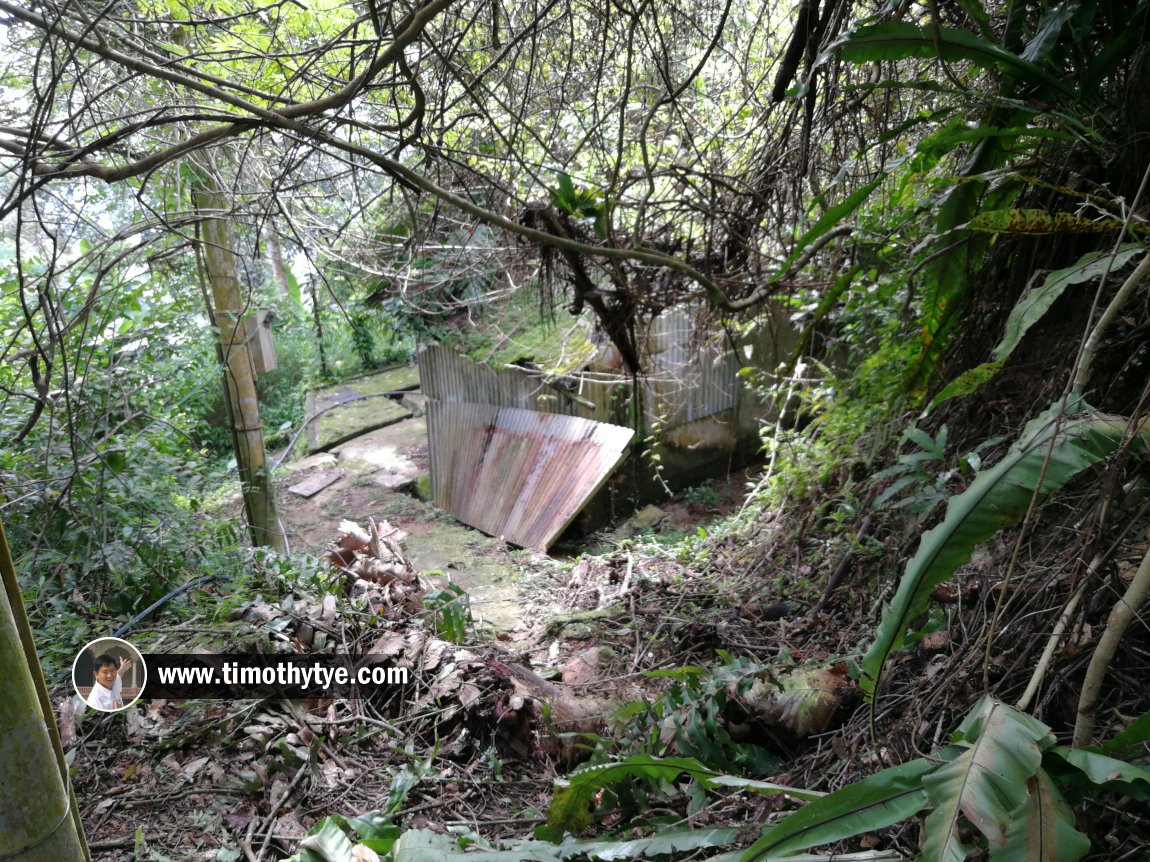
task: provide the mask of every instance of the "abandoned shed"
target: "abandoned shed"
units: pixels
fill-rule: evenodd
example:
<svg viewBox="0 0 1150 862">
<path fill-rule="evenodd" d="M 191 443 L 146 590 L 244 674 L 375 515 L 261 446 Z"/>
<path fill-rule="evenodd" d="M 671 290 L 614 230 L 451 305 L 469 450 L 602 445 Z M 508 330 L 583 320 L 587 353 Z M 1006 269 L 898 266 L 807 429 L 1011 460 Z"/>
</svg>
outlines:
<svg viewBox="0 0 1150 862">
<path fill-rule="evenodd" d="M 607 361 L 594 361 L 577 372 L 557 376 L 515 365 L 492 369 L 436 344 L 425 348 L 419 355 L 419 376 L 427 407 L 432 496 L 435 503 L 466 524 L 519 545 L 546 550 L 582 512 L 581 526 L 588 529 L 600 525 L 611 511 L 611 494 L 600 493 L 609 482 L 611 492 L 633 503 L 648 502 L 662 493 L 723 475 L 750 462 L 761 448 L 760 429 L 767 409 L 738 373 L 746 366 L 774 370 L 795 343 L 785 316 L 775 311 L 765 323 L 733 339 L 723 332 L 700 333 L 687 309 L 667 309 L 650 324 L 644 342 L 644 374 L 634 377 L 619 372 Z"/>
</svg>

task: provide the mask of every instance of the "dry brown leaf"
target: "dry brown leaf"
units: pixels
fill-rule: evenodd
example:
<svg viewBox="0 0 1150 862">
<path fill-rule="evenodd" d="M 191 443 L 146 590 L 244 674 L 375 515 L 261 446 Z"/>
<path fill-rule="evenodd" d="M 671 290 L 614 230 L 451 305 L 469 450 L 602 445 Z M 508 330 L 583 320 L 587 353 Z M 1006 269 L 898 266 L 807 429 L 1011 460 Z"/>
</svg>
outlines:
<svg viewBox="0 0 1150 862">
<path fill-rule="evenodd" d="M 347 519 L 340 521 L 336 543 L 340 548 L 361 551 L 367 547 L 371 540 L 369 533 L 357 523 Z"/>
<path fill-rule="evenodd" d="M 385 658 L 397 655 L 404 651 L 407 642 L 405 634 L 397 632 L 391 632 L 380 637 L 367 652 L 373 656 L 381 656 Z"/>
<path fill-rule="evenodd" d="M 459 690 L 459 702 L 466 708 L 478 701 L 481 696 L 481 691 L 477 686 L 471 683 L 464 683 Z"/>
<path fill-rule="evenodd" d="M 346 567 L 352 564 L 358 554 L 363 552 L 370 546 L 371 540 L 370 534 L 356 523 L 346 519 L 341 521 L 336 539 L 328 547 L 328 560 L 334 565 L 341 567 Z"/>
<path fill-rule="evenodd" d="M 328 626 L 335 621 L 336 614 L 336 595 L 329 593 L 323 597 L 322 603 L 321 622 Z"/>
<path fill-rule="evenodd" d="M 431 639 L 427 644 L 424 650 L 424 655 L 422 667 L 426 671 L 434 670 L 440 663 L 443 657 L 451 647 L 451 644 L 438 639 Z"/>
<path fill-rule="evenodd" d="M 413 575 L 406 567 L 398 563 L 384 561 L 367 557 L 359 557 L 350 567 L 353 574 L 360 578 L 382 584 L 390 583 L 397 580 L 406 582 L 412 579 Z"/>
<path fill-rule="evenodd" d="M 920 641 L 920 646 L 923 652 L 930 653 L 935 653 L 940 652 L 946 649 L 950 646 L 951 640 L 949 632 L 945 630 L 939 630 L 925 634 Z"/>
<path fill-rule="evenodd" d="M 769 724 L 784 728 L 800 738 L 826 730 L 831 719 L 841 704 L 843 695 L 851 684 L 847 677 L 824 669 L 795 670 L 775 681 L 757 680 L 742 698 L 747 708 Z"/>
<path fill-rule="evenodd" d="M 207 756 L 191 759 L 182 765 L 181 770 L 187 779 L 191 779 L 208 763 L 209 759 Z"/>
<path fill-rule="evenodd" d="M 300 822 L 298 811 L 288 811 L 275 819 L 273 828 L 276 835 L 288 840 L 297 840 L 307 836 L 309 830 Z"/>
<path fill-rule="evenodd" d="M 462 686 L 462 679 L 458 669 L 453 663 L 444 667 L 447 672 L 430 687 L 427 698 L 432 701 L 443 699 L 448 695 L 455 695 Z"/>
</svg>

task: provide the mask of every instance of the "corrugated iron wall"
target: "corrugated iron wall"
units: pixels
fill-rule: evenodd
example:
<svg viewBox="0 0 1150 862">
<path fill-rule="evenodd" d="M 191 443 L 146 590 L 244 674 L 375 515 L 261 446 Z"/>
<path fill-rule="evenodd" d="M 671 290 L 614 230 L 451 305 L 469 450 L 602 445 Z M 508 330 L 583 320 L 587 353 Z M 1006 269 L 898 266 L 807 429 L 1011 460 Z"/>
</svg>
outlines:
<svg viewBox="0 0 1150 862">
<path fill-rule="evenodd" d="M 672 428 L 734 408 L 738 402 L 739 391 L 738 372 L 742 364 L 738 355 L 726 343 L 723 333 L 700 334 L 692 317 L 683 309 L 676 308 L 665 311 L 651 323 L 647 340 L 649 373 L 644 380 L 646 417 L 648 422 L 659 421 L 663 428 Z"/>
<path fill-rule="evenodd" d="M 471 361 L 446 347 L 433 345 L 420 352 L 419 362 L 422 391 L 432 399 L 490 404 L 579 417 L 617 424 L 630 424 L 631 378 L 600 373 L 574 375 L 552 384 L 524 369 L 496 369 Z M 690 314 L 680 309 L 670 309 L 653 321 L 647 337 L 647 373 L 640 381 L 646 426 L 656 422 L 663 428 L 672 428 L 737 407 L 740 394 L 738 372 L 744 362 L 720 334 L 701 339 Z"/>
<path fill-rule="evenodd" d="M 546 550 L 622 460 L 633 433 L 630 429 L 581 418 L 526 409 L 434 399 L 427 401 L 433 495 L 436 503 L 464 523 L 522 546 Z"/>
<path fill-rule="evenodd" d="M 474 362 L 442 345 L 431 345 L 420 352 L 418 360 L 422 392 L 429 398 L 444 401 L 460 401 L 535 410 L 617 424 L 625 424 L 632 385 L 630 378 L 597 374 L 565 378 L 560 385 L 551 383 L 525 369 L 502 368 L 496 369 Z"/>
</svg>

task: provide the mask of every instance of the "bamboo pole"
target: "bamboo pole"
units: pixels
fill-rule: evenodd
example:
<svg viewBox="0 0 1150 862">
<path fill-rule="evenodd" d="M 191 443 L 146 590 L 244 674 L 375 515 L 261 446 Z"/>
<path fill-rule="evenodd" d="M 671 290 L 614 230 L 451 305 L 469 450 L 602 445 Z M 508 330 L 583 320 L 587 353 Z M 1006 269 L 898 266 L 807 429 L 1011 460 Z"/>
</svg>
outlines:
<svg viewBox="0 0 1150 862">
<path fill-rule="evenodd" d="M 285 547 L 276 512 L 270 466 L 267 460 L 255 378 L 254 364 L 243 323 L 243 316 L 247 308 L 237 273 L 234 233 L 224 214 L 226 210 L 224 197 L 213 179 L 200 176 L 193 193 L 196 206 L 203 218 L 200 234 L 203 257 L 211 300 L 210 314 L 217 329 L 221 349 L 226 398 L 231 419 L 233 444 L 252 544 L 284 552 Z"/>
<path fill-rule="evenodd" d="M 32 638 L 3 526 L 0 521 L 0 572 L 4 588 L 0 592 L 0 660 L 5 670 L 5 694 L 0 699 L 0 805 L 0 858 L 9 862 L 54 862 L 90 859 L 74 798 L 49 696 Z"/>
</svg>

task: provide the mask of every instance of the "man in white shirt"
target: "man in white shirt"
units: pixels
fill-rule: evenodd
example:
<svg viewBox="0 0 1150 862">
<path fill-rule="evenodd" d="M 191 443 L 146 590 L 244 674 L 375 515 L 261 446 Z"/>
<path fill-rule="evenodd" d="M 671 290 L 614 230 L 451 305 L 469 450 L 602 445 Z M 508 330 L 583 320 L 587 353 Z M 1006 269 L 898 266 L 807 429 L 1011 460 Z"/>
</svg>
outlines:
<svg viewBox="0 0 1150 862">
<path fill-rule="evenodd" d="M 112 656 L 104 654 L 97 657 L 93 663 L 95 683 L 87 699 L 88 705 L 102 711 L 114 711 L 124 707 L 121 694 L 123 676 L 132 666 L 132 659 L 125 658 L 117 671 L 116 661 Z"/>
</svg>

